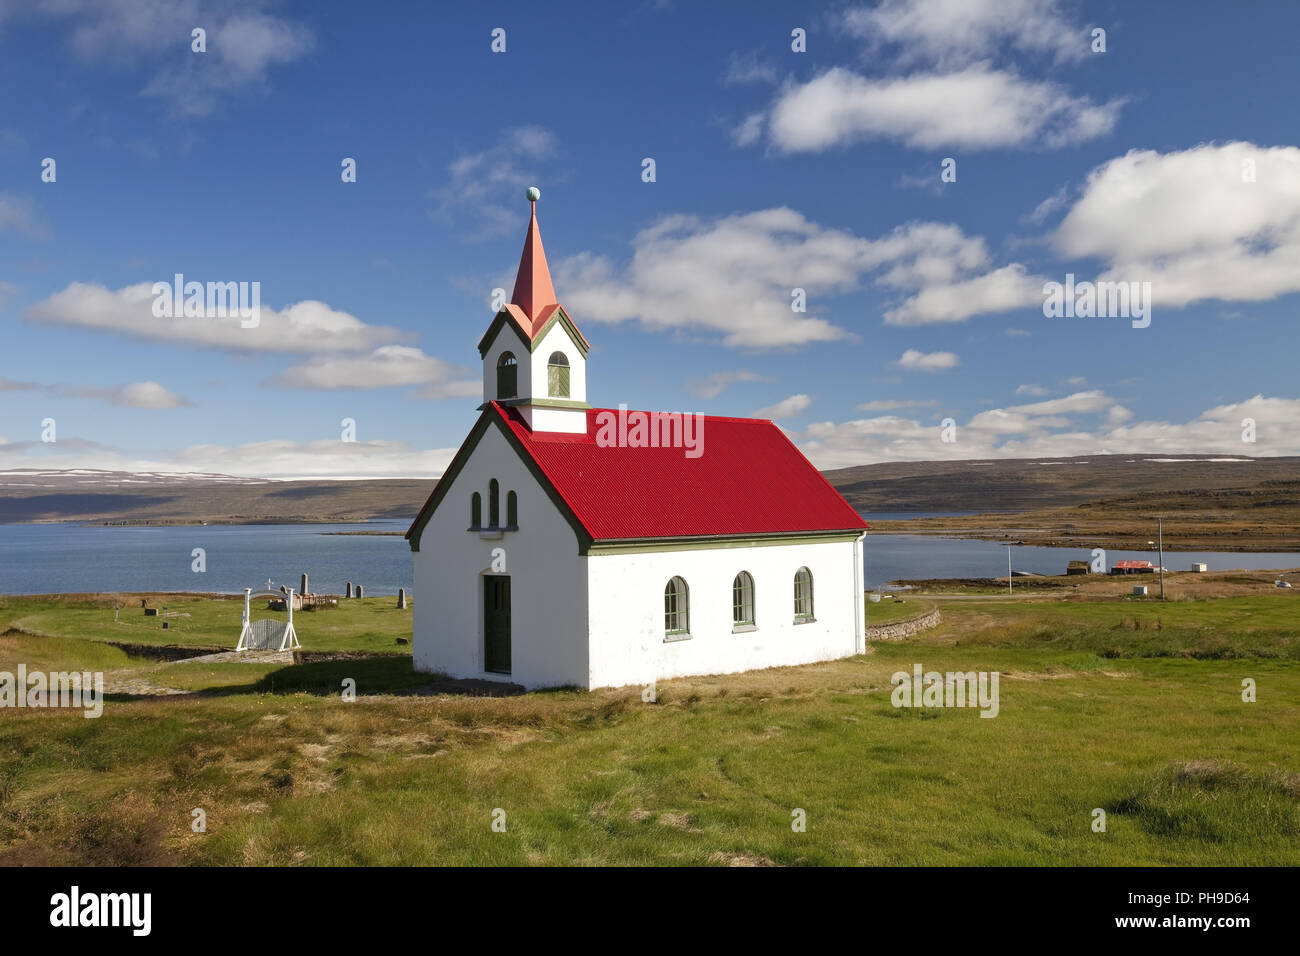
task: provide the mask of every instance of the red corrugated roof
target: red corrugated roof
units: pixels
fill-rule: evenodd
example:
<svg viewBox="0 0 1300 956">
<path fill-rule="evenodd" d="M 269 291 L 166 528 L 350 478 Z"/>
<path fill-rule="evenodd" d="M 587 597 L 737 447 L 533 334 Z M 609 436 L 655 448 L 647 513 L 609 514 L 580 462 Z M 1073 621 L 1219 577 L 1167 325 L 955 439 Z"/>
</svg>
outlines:
<svg viewBox="0 0 1300 956">
<path fill-rule="evenodd" d="M 500 417 L 594 540 L 866 530 L 869 526 L 771 421 L 704 416 L 702 455 L 687 458 L 685 448 L 603 447 L 597 443 L 598 416 L 603 412 L 618 416 L 618 409 L 588 409 L 586 435 L 530 431 L 517 409 L 492 402 L 489 409 Z"/>
</svg>

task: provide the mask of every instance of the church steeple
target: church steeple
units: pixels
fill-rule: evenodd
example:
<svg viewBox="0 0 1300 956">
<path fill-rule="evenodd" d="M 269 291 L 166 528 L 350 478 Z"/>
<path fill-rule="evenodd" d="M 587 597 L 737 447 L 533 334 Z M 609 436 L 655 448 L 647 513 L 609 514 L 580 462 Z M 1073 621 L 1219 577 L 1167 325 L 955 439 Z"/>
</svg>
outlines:
<svg viewBox="0 0 1300 956">
<path fill-rule="evenodd" d="M 532 430 L 577 433 L 587 431 L 586 372 L 587 341 L 563 307 L 557 301 L 538 227 L 536 205 L 541 190 L 531 186 L 527 191 L 531 214 L 511 300 L 501 308 L 478 345 L 483 361 L 484 400 L 514 406 Z"/>
<path fill-rule="evenodd" d="M 512 297 L 511 303 L 519 306 L 531 322 L 536 320 L 542 309 L 557 302 L 540 234 L 536 213 L 536 203 L 541 191 L 536 187 L 530 187 L 527 194 L 531 207 L 531 215 Z"/>
</svg>

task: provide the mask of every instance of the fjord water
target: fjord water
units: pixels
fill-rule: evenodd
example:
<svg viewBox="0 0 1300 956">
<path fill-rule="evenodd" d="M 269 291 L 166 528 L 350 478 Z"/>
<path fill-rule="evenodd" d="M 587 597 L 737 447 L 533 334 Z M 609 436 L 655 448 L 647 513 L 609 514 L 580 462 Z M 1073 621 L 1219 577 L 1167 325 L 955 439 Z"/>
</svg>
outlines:
<svg viewBox="0 0 1300 956">
<path fill-rule="evenodd" d="M 0 593 L 14 594 L 137 591 L 241 592 L 245 588 L 263 589 L 268 581 L 298 589 L 302 572 L 310 573 L 309 588 L 316 593 L 342 594 L 348 581 L 363 585 L 368 595 L 395 594 L 401 586 L 411 592 L 412 566 L 410 550 L 402 535 L 410 525 L 406 520 L 384 520 L 360 524 L 152 526 L 0 525 Z M 195 571 L 193 551 L 202 547 L 206 571 Z M 334 533 L 330 532 L 399 532 L 395 535 Z"/>
<path fill-rule="evenodd" d="M 154 526 L 0 525 L 0 594 L 138 591 L 241 592 L 245 587 L 262 588 L 268 581 L 297 589 L 301 572 L 310 573 L 310 588 L 317 593 L 342 594 L 348 581 L 364 585 L 367 595 L 394 595 L 402 586 L 412 593 L 412 557 L 402 534 L 410 524 L 404 520 L 383 520 L 359 524 Z M 890 580 L 947 577 L 996 577 L 1006 575 L 1007 547 L 996 542 L 917 535 L 868 533 L 865 551 L 865 582 L 875 588 Z M 1165 565 L 1172 570 L 1189 570 L 1193 562 L 1206 562 L 1211 570 L 1299 568 L 1300 553 L 1165 552 Z M 1092 557 L 1086 549 L 1012 546 L 1013 569 L 1051 574 L 1063 574 L 1067 561 Z M 1107 551 L 1108 562 L 1131 558 L 1155 560 L 1154 552 Z M 193 571 L 195 548 L 204 548 L 206 571 Z M 337 534 L 336 532 L 385 532 L 390 534 Z"/>
</svg>

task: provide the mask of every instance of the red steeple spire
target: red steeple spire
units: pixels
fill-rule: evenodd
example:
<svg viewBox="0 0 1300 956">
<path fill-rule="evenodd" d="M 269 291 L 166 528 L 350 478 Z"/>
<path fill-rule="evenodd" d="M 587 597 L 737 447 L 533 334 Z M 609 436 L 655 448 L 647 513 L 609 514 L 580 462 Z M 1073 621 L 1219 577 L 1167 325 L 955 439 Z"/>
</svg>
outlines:
<svg viewBox="0 0 1300 956">
<path fill-rule="evenodd" d="M 533 187 L 528 192 L 532 212 L 511 301 L 526 313 L 530 321 L 536 320 L 541 310 L 557 302 L 536 218 L 536 201 L 540 196 L 540 191 Z"/>
</svg>

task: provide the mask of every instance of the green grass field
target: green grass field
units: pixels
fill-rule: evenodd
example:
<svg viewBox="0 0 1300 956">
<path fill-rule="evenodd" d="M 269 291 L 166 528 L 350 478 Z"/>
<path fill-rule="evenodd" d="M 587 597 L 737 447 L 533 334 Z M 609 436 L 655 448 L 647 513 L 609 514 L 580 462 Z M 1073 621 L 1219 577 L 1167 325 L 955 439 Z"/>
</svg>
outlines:
<svg viewBox="0 0 1300 956">
<path fill-rule="evenodd" d="M 934 602 L 909 596 L 905 598 L 896 598 L 886 595 L 880 602 L 865 602 L 865 622 L 868 627 L 872 627 L 923 616 L 936 608 Z"/>
<path fill-rule="evenodd" d="M 1296 865 L 1300 860 L 1300 607 L 1290 593 L 1157 603 L 1123 601 L 940 599 L 942 626 L 905 642 L 872 644 L 866 655 L 819 665 L 662 682 L 651 704 L 637 687 L 588 693 L 562 690 L 502 699 L 412 695 L 428 678 L 410 670 L 408 613 L 379 598 L 295 617 L 305 649 L 377 651 L 379 656 L 296 665 L 147 661 L 108 645 L 128 626 L 135 642 L 233 646 L 241 607 L 235 602 L 190 598 L 154 602 L 190 616 L 170 627 L 112 624 L 112 601 L 0 598 L 0 667 L 100 669 L 195 694 L 160 697 L 114 693 L 97 721 L 73 711 L 0 710 L 0 864 L 766 864 Z M 937 671 L 998 670 L 1001 713 L 984 720 L 975 709 L 895 709 L 890 702 L 890 675 L 918 663 Z M 1256 681 L 1258 702 L 1242 702 L 1242 678 Z M 345 677 L 358 683 L 355 703 L 339 697 Z M 206 811 L 207 833 L 190 829 L 194 809 Z M 1091 830 L 1095 808 L 1106 811 L 1106 833 Z M 796 810 L 806 813 L 806 832 L 791 830 Z M 497 810 L 504 812 L 505 832 L 492 829 Z M 928 603 L 909 597 L 907 615 Z"/>
</svg>

